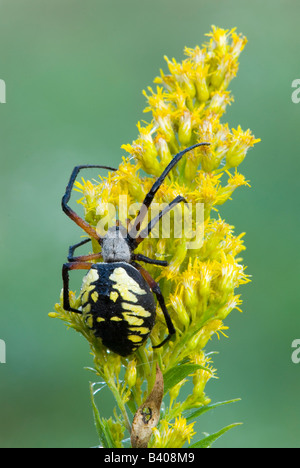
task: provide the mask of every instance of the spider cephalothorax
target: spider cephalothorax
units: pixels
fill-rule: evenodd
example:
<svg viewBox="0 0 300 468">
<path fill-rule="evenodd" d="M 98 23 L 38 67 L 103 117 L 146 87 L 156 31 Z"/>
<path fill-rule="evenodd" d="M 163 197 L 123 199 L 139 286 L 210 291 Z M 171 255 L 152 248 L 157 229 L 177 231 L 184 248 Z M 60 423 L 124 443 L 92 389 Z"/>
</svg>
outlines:
<svg viewBox="0 0 300 468">
<path fill-rule="evenodd" d="M 101 252 L 102 256 L 104 262 L 116 262 L 121 261 L 125 262 L 130 263 L 131 259 L 131 250 L 126 237 L 127 231 L 123 226 L 115 226 L 108 229 L 107 233 L 104 237 L 102 241 L 102 248 Z"/>
<path fill-rule="evenodd" d="M 141 254 L 134 254 L 135 249 L 150 233 L 159 220 L 175 206 L 185 200 L 182 196 L 178 196 L 161 211 L 156 217 L 151 220 L 146 228 L 140 229 L 141 225 L 154 198 L 161 185 L 171 170 L 180 160 L 185 153 L 199 146 L 208 145 L 210 143 L 199 143 L 182 151 L 175 156 L 153 185 L 147 194 L 137 216 L 128 230 L 118 223 L 109 229 L 104 237 L 100 237 L 95 229 L 73 211 L 68 205 L 74 183 L 79 172 L 85 168 L 101 168 L 114 171 L 117 169 L 104 166 L 78 166 L 74 168 L 64 196 L 62 200 L 63 211 L 92 238 L 97 240 L 102 248 L 100 253 L 74 257 L 75 250 L 92 239 L 88 239 L 71 247 L 69 251 L 68 262 L 63 265 L 63 282 L 64 288 L 63 297 L 65 310 L 77 313 L 83 314 L 87 324 L 97 337 L 101 338 L 104 345 L 112 351 L 122 356 L 127 356 L 136 350 L 144 343 L 151 332 L 155 322 L 156 308 L 153 293 L 155 294 L 164 315 L 168 330 L 168 335 L 156 348 L 160 347 L 169 340 L 171 336 L 175 334 L 175 329 L 166 307 L 159 285 L 139 263 L 140 261 L 161 266 L 167 266 L 167 262 L 151 259 Z M 69 271 L 78 269 L 89 270 L 83 281 L 81 292 L 81 311 L 70 307 L 69 292 Z"/>
</svg>

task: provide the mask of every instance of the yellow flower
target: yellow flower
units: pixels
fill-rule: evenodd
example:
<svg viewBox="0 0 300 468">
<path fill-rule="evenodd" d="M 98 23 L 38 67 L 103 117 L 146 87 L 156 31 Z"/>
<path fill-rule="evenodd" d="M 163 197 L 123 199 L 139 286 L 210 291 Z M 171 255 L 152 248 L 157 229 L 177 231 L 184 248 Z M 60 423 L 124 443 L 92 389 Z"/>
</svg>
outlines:
<svg viewBox="0 0 300 468">
<path fill-rule="evenodd" d="M 228 168 L 237 167 L 243 161 L 246 156 L 247 152 L 250 148 L 254 146 L 254 144 L 260 141 L 260 139 L 256 139 L 251 133 L 249 129 L 244 133 L 239 125 L 238 130 L 232 129 L 232 136 L 229 145 L 228 152 L 226 158 L 226 167 Z"/>
<path fill-rule="evenodd" d="M 235 31 L 236 28 L 232 29 L 231 31 L 222 29 L 223 28 L 217 28 L 217 27 L 213 25 L 212 28 L 212 32 L 211 32 L 205 35 L 212 38 L 211 39 L 209 45 L 208 43 L 209 48 L 213 50 L 220 56 L 224 56 L 228 51 L 229 44 L 229 40 L 232 35 Z"/>
<path fill-rule="evenodd" d="M 148 95 L 144 89 L 143 94 L 146 97 L 149 104 L 149 107 L 145 108 L 143 112 L 150 112 L 154 109 L 167 112 L 169 109 L 168 105 L 166 101 L 168 94 L 164 91 L 163 87 L 158 87 L 157 85 L 156 92 L 155 94 L 153 90 L 151 87 L 148 87 L 148 91 L 152 94 Z"/>
<path fill-rule="evenodd" d="M 227 200 L 231 199 L 231 196 L 236 189 L 237 188 L 244 185 L 250 187 L 249 183 L 245 180 L 245 176 L 241 174 L 239 174 L 235 169 L 235 174 L 233 175 L 227 171 L 229 178 L 226 186 L 222 187 L 218 192 L 217 203 L 215 204 L 220 205 L 224 204 Z"/>
<path fill-rule="evenodd" d="M 154 428 L 153 433 L 154 439 L 150 446 L 157 448 L 179 448 L 183 446 L 187 441 L 189 444 L 191 439 L 195 434 L 193 427 L 195 423 L 187 424 L 186 419 L 180 416 L 175 419 L 174 425 L 163 419 L 160 424 L 161 430 Z"/>
</svg>

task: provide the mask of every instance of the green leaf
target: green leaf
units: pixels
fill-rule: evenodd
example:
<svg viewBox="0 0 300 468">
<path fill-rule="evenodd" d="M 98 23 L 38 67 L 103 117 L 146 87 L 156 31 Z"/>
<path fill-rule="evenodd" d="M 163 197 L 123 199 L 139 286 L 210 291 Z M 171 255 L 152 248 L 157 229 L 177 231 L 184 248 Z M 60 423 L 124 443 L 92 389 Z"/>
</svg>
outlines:
<svg viewBox="0 0 300 468">
<path fill-rule="evenodd" d="M 243 423 L 235 423 L 225 427 L 219 431 L 204 438 L 189 447 L 190 448 L 210 448 L 215 441 L 228 431 L 233 428 L 242 424 Z"/>
<path fill-rule="evenodd" d="M 94 420 L 98 436 L 103 448 L 114 448 L 115 446 L 112 438 L 110 432 L 110 430 L 105 420 L 103 420 L 100 416 L 100 414 L 95 402 L 94 395 L 93 383 L 90 383 L 90 391 L 92 407 L 94 416 Z"/>
<path fill-rule="evenodd" d="M 189 421 L 190 421 L 211 410 L 224 405 L 237 402 L 241 400 L 241 399 L 237 398 L 239 399 L 234 399 L 222 402 L 218 402 L 214 404 L 204 406 L 193 412 L 187 416 L 186 415 L 186 420 Z"/>
<path fill-rule="evenodd" d="M 132 415 L 136 415 L 135 414 L 137 410 L 137 406 L 133 396 L 131 396 L 131 397 L 127 403 L 127 406 L 130 411 Z"/>
<path fill-rule="evenodd" d="M 189 375 L 195 372 L 200 369 L 209 372 L 212 376 L 213 374 L 211 370 L 203 366 L 195 364 L 185 364 L 183 365 L 179 365 L 172 368 L 167 371 L 164 375 L 164 395 L 169 391 L 169 389 L 175 386 Z"/>
</svg>

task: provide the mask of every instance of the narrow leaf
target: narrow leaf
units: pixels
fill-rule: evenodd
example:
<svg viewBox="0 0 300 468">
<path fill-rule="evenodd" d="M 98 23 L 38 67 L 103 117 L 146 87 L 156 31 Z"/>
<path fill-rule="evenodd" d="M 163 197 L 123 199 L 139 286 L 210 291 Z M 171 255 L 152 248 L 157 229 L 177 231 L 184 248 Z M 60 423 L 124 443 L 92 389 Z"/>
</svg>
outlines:
<svg viewBox="0 0 300 468">
<path fill-rule="evenodd" d="M 92 407 L 94 416 L 94 420 L 98 436 L 103 448 L 113 448 L 114 444 L 111 437 L 110 432 L 108 428 L 103 422 L 98 409 L 95 402 L 94 396 L 93 383 L 90 383 L 90 391 Z"/>
<path fill-rule="evenodd" d="M 189 375 L 195 372 L 200 369 L 209 372 L 212 376 L 212 371 L 209 369 L 197 364 L 186 364 L 182 365 L 176 366 L 168 370 L 164 375 L 164 384 L 165 386 L 164 391 L 165 395 L 169 390 L 171 388 L 175 386 Z"/>
<path fill-rule="evenodd" d="M 186 415 L 186 420 L 189 421 L 190 421 L 209 411 L 218 407 L 221 406 L 232 403 L 240 401 L 242 399 L 234 399 L 230 400 L 222 402 L 218 402 L 214 404 L 204 406 L 193 412 L 187 416 Z"/>
<path fill-rule="evenodd" d="M 235 423 L 225 427 L 219 431 L 204 438 L 197 442 L 188 448 L 210 448 L 215 441 L 224 434 L 231 429 L 242 424 L 243 423 Z"/>
</svg>

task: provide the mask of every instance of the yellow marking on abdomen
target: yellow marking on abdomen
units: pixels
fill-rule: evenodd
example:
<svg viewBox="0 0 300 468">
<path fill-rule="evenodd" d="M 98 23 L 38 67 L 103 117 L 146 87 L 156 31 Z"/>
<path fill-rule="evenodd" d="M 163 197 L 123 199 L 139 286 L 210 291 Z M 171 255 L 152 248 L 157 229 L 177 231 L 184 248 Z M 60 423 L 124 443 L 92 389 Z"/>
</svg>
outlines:
<svg viewBox="0 0 300 468">
<path fill-rule="evenodd" d="M 81 295 L 81 300 L 82 304 L 86 304 L 84 303 L 88 302 L 89 298 L 89 293 L 95 289 L 95 286 L 91 285 L 87 287 L 86 288 L 83 292 L 82 297 Z"/>
<path fill-rule="evenodd" d="M 137 327 L 130 327 L 129 330 L 135 332 L 140 332 L 141 335 L 145 335 L 149 334 L 150 331 L 149 328 L 145 327 L 141 327 L 135 326 Z"/>
<path fill-rule="evenodd" d="M 125 312 L 122 314 L 126 322 L 130 325 L 135 326 L 139 326 L 144 324 L 144 320 L 128 313 Z"/>
<path fill-rule="evenodd" d="M 140 336 L 136 335 L 128 335 L 128 339 L 135 343 L 141 342 L 144 339 Z"/>
<path fill-rule="evenodd" d="M 95 269 L 91 269 L 84 278 L 83 281 L 81 289 L 82 294 L 81 296 L 81 300 L 83 304 L 87 302 L 88 302 L 88 296 L 90 292 L 94 290 L 96 286 L 92 284 L 91 284 L 99 279 L 99 275 Z"/>
<path fill-rule="evenodd" d="M 115 316 L 110 319 L 112 321 L 123 321 L 123 319 L 119 317 Z"/>
<path fill-rule="evenodd" d="M 98 300 L 99 296 L 98 291 L 97 293 L 96 291 L 92 293 L 91 296 L 92 300 L 96 303 Z"/>
<path fill-rule="evenodd" d="M 110 294 L 110 300 L 114 302 L 116 302 L 116 300 L 117 300 L 119 296 L 118 292 L 114 291 L 113 290 Z"/>
<path fill-rule="evenodd" d="M 123 302 L 122 305 L 123 309 L 127 311 L 137 315 L 139 317 L 149 317 L 151 316 L 151 312 L 148 311 L 141 306 L 137 305 L 129 304 L 125 302 Z"/>
<path fill-rule="evenodd" d="M 136 295 L 144 295 L 148 293 L 145 290 L 140 288 L 139 284 L 132 278 L 128 274 L 124 268 L 118 267 L 113 272 L 110 276 L 109 279 L 114 282 L 113 288 L 119 292 L 123 299 L 134 303 L 138 302 Z"/>
<path fill-rule="evenodd" d="M 83 280 L 82 289 L 84 290 L 93 283 L 97 281 L 99 278 L 99 276 L 97 270 L 93 269 L 90 269 L 86 276 L 85 276 Z M 93 284 L 93 288 L 95 287 Z"/>
</svg>

